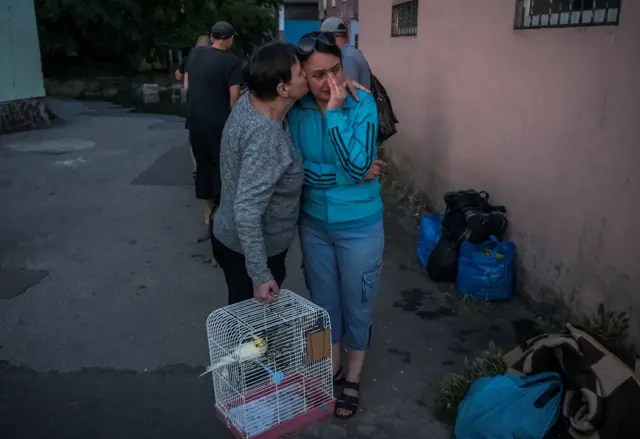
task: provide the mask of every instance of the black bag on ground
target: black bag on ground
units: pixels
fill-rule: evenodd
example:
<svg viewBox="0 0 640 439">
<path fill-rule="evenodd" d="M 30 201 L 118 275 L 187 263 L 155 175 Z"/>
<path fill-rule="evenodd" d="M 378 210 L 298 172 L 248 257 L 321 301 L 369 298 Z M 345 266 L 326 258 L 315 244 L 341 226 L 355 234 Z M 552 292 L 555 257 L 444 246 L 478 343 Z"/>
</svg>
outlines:
<svg viewBox="0 0 640 439">
<path fill-rule="evenodd" d="M 457 277 L 459 255 L 461 243 L 466 240 L 473 244 L 480 244 L 487 241 L 493 234 L 499 241 L 502 237 L 508 224 L 505 214 L 506 210 L 503 206 L 494 206 L 489 203 L 489 194 L 484 191 L 478 192 L 470 188 L 469 190 L 446 193 L 444 199 L 447 207 L 442 223 L 442 236 L 430 255 L 427 265 L 427 272 L 431 280 L 438 282 L 455 282 Z"/>
<path fill-rule="evenodd" d="M 459 253 L 460 249 L 460 244 L 447 235 L 443 235 L 440 239 L 435 247 L 430 254 L 427 265 L 427 272 L 430 279 L 435 282 L 455 282 L 457 277 Z"/>
<path fill-rule="evenodd" d="M 396 125 L 398 121 L 394 113 L 390 99 L 384 87 L 373 73 L 371 73 L 371 91 L 376 103 L 378 114 L 378 131 L 377 140 L 379 144 L 392 136 L 397 132 Z"/>
<path fill-rule="evenodd" d="M 453 240 L 459 243 L 466 240 L 474 244 L 479 244 L 488 240 L 492 234 L 501 240 L 509 222 L 505 216 L 506 210 L 503 206 L 494 206 L 489 203 L 489 194 L 485 191 L 478 192 L 472 189 L 444 194 L 444 200 L 447 206 L 443 221 L 443 230 L 447 232 Z"/>
</svg>

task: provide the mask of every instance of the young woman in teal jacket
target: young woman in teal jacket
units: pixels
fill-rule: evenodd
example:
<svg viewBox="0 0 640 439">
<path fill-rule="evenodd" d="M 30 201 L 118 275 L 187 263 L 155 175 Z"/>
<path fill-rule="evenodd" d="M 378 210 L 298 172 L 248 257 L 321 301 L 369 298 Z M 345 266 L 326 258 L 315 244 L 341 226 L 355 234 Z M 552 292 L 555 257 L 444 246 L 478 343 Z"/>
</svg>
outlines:
<svg viewBox="0 0 640 439">
<path fill-rule="evenodd" d="M 302 154 L 305 173 L 299 230 L 304 263 L 305 277 L 314 302 L 326 309 L 330 316 L 332 327 L 332 351 L 335 381 L 343 381 L 343 389 L 336 406 L 336 416 L 347 419 L 356 413 L 359 405 L 359 387 L 360 377 L 371 334 L 373 302 L 379 286 L 384 242 L 383 209 L 378 178 L 382 162 L 378 161 L 376 136 L 378 128 L 376 104 L 372 94 L 357 90 L 358 101 L 346 90 L 341 61 L 341 53 L 332 34 L 313 33 L 303 36 L 298 45 L 298 55 L 306 74 L 310 92 L 289 110 L 287 118 L 295 146 Z M 348 349 L 348 367 L 345 374 L 340 366 L 341 343 L 345 343 Z"/>
</svg>

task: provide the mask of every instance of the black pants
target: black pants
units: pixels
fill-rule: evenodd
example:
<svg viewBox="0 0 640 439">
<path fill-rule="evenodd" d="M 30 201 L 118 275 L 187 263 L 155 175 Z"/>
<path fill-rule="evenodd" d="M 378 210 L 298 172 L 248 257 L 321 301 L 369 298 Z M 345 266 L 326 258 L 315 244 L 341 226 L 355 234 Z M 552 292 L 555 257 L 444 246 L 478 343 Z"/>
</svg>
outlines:
<svg viewBox="0 0 640 439">
<path fill-rule="evenodd" d="M 213 236 L 211 241 L 212 245 L 213 255 L 215 259 L 224 272 L 228 290 L 228 303 L 231 305 L 249 299 L 253 298 L 253 283 L 246 270 L 245 259 L 243 255 L 232 250 L 227 247 Z M 280 287 L 286 276 L 286 266 L 285 261 L 287 250 L 279 254 L 268 258 L 267 263 L 275 280 Z"/>
<path fill-rule="evenodd" d="M 220 151 L 221 133 L 214 129 L 207 131 L 200 131 L 190 130 L 190 140 L 191 146 L 196 163 L 195 186 L 196 198 L 203 200 L 212 200 L 216 205 L 219 201 L 221 187 L 220 168 Z"/>
</svg>

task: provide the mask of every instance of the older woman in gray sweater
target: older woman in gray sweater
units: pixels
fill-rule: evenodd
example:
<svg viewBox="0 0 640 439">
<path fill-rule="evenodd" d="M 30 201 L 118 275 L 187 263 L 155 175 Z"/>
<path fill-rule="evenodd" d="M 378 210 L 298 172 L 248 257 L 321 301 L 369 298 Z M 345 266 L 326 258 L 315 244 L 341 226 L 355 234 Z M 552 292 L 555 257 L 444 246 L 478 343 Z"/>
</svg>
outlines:
<svg viewBox="0 0 640 439">
<path fill-rule="evenodd" d="M 226 123 L 222 137 L 220 163 L 222 184 L 220 205 L 214 217 L 212 245 L 214 257 L 224 272 L 228 289 L 228 299 L 230 304 L 253 298 L 272 304 L 286 275 L 285 256 L 296 232 L 304 174 L 303 163 L 293 144 L 285 119 L 287 112 L 296 101 L 308 92 L 306 77 L 296 57 L 295 46 L 276 41 L 258 48 L 251 57 L 245 75 L 245 82 L 248 88 L 235 105 Z"/>
</svg>

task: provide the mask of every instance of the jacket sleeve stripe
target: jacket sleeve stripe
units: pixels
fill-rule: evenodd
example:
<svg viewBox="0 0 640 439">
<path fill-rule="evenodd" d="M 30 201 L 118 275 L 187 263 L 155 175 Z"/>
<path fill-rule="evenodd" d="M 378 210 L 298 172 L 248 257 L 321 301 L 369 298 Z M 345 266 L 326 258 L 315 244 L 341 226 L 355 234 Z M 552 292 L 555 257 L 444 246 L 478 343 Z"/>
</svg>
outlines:
<svg viewBox="0 0 640 439">
<path fill-rule="evenodd" d="M 325 174 L 321 175 L 317 173 L 307 169 L 305 169 L 305 174 L 304 178 L 305 182 L 311 185 L 336 185 L 336 174 Z"/>
<path fill-rule="evenodd" d="M 331 181 L 329 180 L 321 181 L 317 181 L 311 180 L 307 177 L 305 175 L 304 182 L 309 186 L 324 186 L 331 187 L 335 185 L 336 183 L 335 179 Z"/>
<path fill-rule="evenodd" d="M 335 136 L 338 142 L 337 146 L 338 146 L 344 155 L 346 161 L 349 166 L 356 172 L 360 172 L 368 170 L 368 168 L 371 166 L 366 164 L 362 166 L 359 166 L 351 161 L 349 155 L 349 151 L 346 145 L 338 128 L 337 127 L 333 128 L 334 132 L 335 132 Z M 369 159 L 368 152 L 368 145 L 365 145 L 365 151 L 364 151 L 367 156 L 367 163 Z"/>
<path fill-rule="evenodd" d="M 332 142 L 335 151 L 341 166 L 347 172 L 351 178 L 358 179 L 357 175 L 354 176 L 349 167 L 346 160 L 343 152 L 338 146 L 338 142 L 335 134 L 336 128 L 331 128 L 329 132 Z"/>
<path fill-rule="evenodd" d="M 375 124 L 370 122 L 367 122 L 367 144 L 369 149 L 368 154 L 369 159 L 370 158 L 371 162 L 373 161 L 375 146 L 375 142 L 376 138 L 375 133 Z"/>
<path fill-rule="evenodd" d="M 338 157 L 342 166 L 351 177 L 357 180 L 363 179 L 371 165 L 373 158 L 369 150 L 372 149 L 372 137 L 369 133 L 370 125 L 368 122 L 365 147 L 364 151 L 366 158 L 363 166 L 358 166 L 350 160 L 349 152 L 337 127 L 330 129 L 330 135 Z"/>
</svg>

